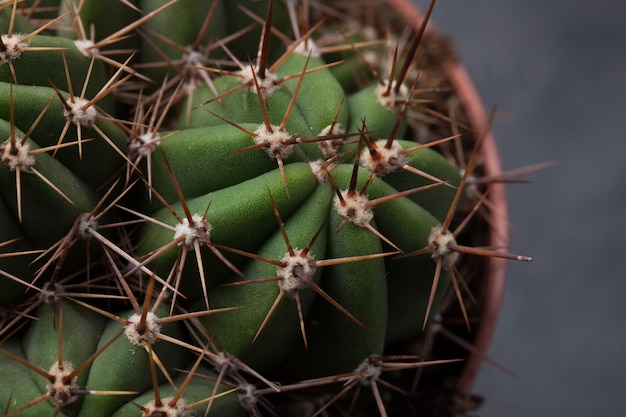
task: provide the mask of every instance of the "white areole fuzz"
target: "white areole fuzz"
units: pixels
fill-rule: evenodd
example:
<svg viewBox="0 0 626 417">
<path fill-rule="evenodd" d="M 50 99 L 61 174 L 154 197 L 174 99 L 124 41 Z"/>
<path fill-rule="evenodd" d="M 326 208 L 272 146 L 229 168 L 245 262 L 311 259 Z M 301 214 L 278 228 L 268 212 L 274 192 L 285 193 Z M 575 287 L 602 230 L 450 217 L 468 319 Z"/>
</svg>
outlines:
<svg viewBox="0 0 626 417">
<path fill-rule="evenodd" d="M 0 64 L 3 64 L 11 62 L 19 58 L 23 50 L 28 47 L 28 43 L 23 41 L 25 35 L 17 34 L 12 34 L 11 36 L 7 34 L 4 34 L 0 36 L 2 48 L 0 48 Z"/>
<path fill-rule="evenodd" d="M 46 388 L 50 397 L 54 403 L 60 406 L 64 406 L 73 402 L 78 398 L 76 393 L 79 389 L 77 382 L 77 377 L 75 374 L 68 382 L 68 379 L 74 371 L 74 366 L 69 362 L 62 362 L 62 364 L 55 362 L 50 369 L 48 373 L 51 378 L 46 384 Z"/>
<path fill-rule="evenodd" d="M 271 125 L 269 130 L 265 124 L 261 124 L 254 133 L 253 140 L 256 145 L 263 145 L 265 150 L 270 157 L 274 158 L 278 155 L 282 160 L 288 157 L 294 152 L 294 146 L 291 142 L 292 138 L 288 132 L 281 130 L 279 126 Z"/>
<path fill-rule="evenodd" d="M 22 172 L 31 172 L 31 171 L 35 164 L 35 157 L 31 152 L 30 146 L 27 142 L 23 142 L 17 138 L 15 141 L 11 141 L 11 139 L 7 139 L 0 148 L 0 154 L 1 156 L 0 163 L 8 166 L 11 171 L 19 170 Z"/>
<path fill-rule="evenodd" d="M 75 40 L 74 43 L 78 51 L 86 57 L 90 58 L 95 55 L 96 55 L 100 52 L 98 48 L 95 47 L 95 43 L 90 40 Z"/>
<path fill-rule="evenodd" d="M 284 266 L 277 268 L 278 283 L 279 287 L 287 296 L 291 298 L 295 297 L 296 293 L 302 289 L 310 287 L 316 269 L 313 265 L 314 258 L 308 254 L 302 256 L 303 250 L 298 249 L 294 249 L 294 255 L 287 253 L 281 260 Z"/>
<path fill-rule="evenodd" d="M 89 127 L 95 125 L 97 118 L 97 112 L 94 106 L 90 104 L 88 100 L 80 97 L 73 97 L 72 100 L 66 101 L 67 108 L 64 109 L 64 116 L 75 124 L 80 126 Z"/>
<path fill-rule="evenodd" d="M 397 141 L 393 141 L 391 147 L 386 147 L 387 141 L 386 139 L 382 139 L 375 142 L 375 156 L 373 157 L 369 149 L 364 149 L 361 154 L 360 161 L 362 166 L 370 171 L 376 173 L 379 177 L 390 173 L 397 169 L 401 166 L 406 164 L 411 160 L 403 153 L 404 149 Z"/>
<path fill-rule="evenodd" d="M 210 239 L 210 234 L 212 229 L 211 225 L 207 223 L 202 216 L 196 214 L 192 216 L 192 221 L 191 225 L 187 218 L 183 218 L 182 223 L 177 224 L 175 227 L 174 241 L 184 237 L 184 239 L 181 244 L 188 248 L 193 248 L 195 241 L 199 240 L 204 242 Z"/>
<path fill-rule="evenodd" d="M 439 226 L 432 228 L 428 241 L 432 251 L 432 257 L 436 259 L 442 259 L 443 266 L 446 267 L 454 265 L 457 261 L 459 257 L 459 253 L 451 249 L 451 246 L 456 245 L 456 240 L 452 232 L 445 230 L 445 231 Z"/>
<path fill-rule="evenodd" d="M 149 335 L 149 340 L 152 345 L 156 341 L 161 331 L 161 326 L 159 322 L 159 318 L 152 312 L 148 312 L 145 318 L 145 322 L 142 322 L 142 314 L 138 313 L 133 314 L 128 318 L 124 333 L 132 344 L 138 346 L 143 346 L 147 343 L 146 335 Z"/>
<path fill-rule="evenodd" d="M 322 154 L 325 158 L 329 158 L 336 155 L 341 146 L 344 144 L 344 140 L 340 138 L 335 138 L 337 139 L 323 140 L 318 142 L 318 146 L 321 150 Z M 340 123 L 336 123 L 327 126 L 321 130 L 318 136 L 322 137 L 333 135 L 340 135 L 346 133 L 345 127 Z"/>
<path fill-rule="evenodd" d="M 261 78 L 256 74 L 257 68 L 252 66 L 246 66 L 239 72 L 242 84 L 251 85 L 250 89 L 254 94 L 261 92 L 263 97 L 269 97 L 272 93 L 280 88 L 280 84 L 276 82 L 279 79 L 276 75 L 269 71 L 265 71 L 264 77 Z"/>
<path fill-rule="evenodd" d="M 395 109 L 400 105 L 408 101 L 410 94 L 408 87 L 404 84 L 400 85 L 399 91 L 396 93 L 395 89 L 397 84 L 395 80 L 391 81 L 391 88 L 389 88 L 389 81 L 385 80 L 383 84 L 379 84 L 376 89 L 376 93 L 379 103 L 386 109 L 391 110 Z"/>
<path fill-rule="evenodd" d="M 174 402 L 174 397 L 168 397 L 160 401 L 162 402 L 158 406 L 155 401 L 151 401 L 143 407 L 142 417 L 153 417 L 157 416 L 162 417 L 192 417 L 194 414 L 193 410 L 189 409 L 183 399 L 179 398 Z"/>
<path fill-rule="evenodd" d="M 370 202 L 366 196 L 354 192 L 350 193 L 349 190 L 341 191 L 342 198 L 341 200 L 337 194 L 334 198 L 334 205 L 337 211 L 348 220 L 357 225 L 364 226 L 370 223 L 373 218 L 373 211 L 367 206 Z"/>
<path fill-rule="evenodd" d="M 146 157 L 153 153 L 159 145 L 161 138 L 160 134 L 155 131 L 149 131 L 139 135 L 133 140 L 129 141 L 128 146 L 128 154 L 132 157 L 139 156 Z"/>
<path fill-rule="evenodd" d="M 88 239 L 92 237 L 90 231 L 94 231 L 98 229 L 98 222 L 91 213 L 85 213 L 81 215 L 78 227 L 78 235 L 83 239 Z"/>
</svg>

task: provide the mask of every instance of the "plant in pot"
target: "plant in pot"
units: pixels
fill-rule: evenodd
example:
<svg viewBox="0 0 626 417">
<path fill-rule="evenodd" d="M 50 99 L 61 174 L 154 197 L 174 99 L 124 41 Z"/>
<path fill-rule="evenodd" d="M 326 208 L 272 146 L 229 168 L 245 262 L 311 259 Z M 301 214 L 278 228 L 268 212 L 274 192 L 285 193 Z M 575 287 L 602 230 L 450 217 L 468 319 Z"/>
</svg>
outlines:
<svg viewBox="0 0 626 417">
<path fill-rule="evenodd" d="M 126 416 L 249 415 L 451 415 L 470 391 L 476 358 L 467 352 L 484 353 L 496 308 L 491 302 L 503 281 L 500 259 L 530 260 L 506 253 L 505 208 L 501 186 L 481 180 L 498 175 L 498 161 L 487 120 L 473 109 L 447 67 L 454 65 L 448 42 L 425 29 L 435 1 L 410 30 L 396 32 L 406 14 L 397 4 L 351 3 L 166 0 L 1 1 L 0 81 L 1 121 L 0 277 L 1 281 L 0 368 L 6 382 L 0 388 L 0 408 L 9 416 L 68 415 Z M 454 344 L 433 336 L 454 334 Z"/>
</svg>

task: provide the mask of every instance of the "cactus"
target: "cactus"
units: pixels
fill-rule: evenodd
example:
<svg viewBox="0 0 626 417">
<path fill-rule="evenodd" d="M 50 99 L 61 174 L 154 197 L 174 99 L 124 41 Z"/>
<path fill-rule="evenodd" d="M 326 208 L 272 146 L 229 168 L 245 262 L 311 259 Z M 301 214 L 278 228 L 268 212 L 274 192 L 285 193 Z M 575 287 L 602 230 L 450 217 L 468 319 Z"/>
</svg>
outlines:
<svg viewBox="0 0 626 417">
<path fill-rule="evenodd" d="M 415 388 L 412 378 L 426 370 L 453 369 L 461 358 L 434 351 L 429 361 L 405 346 L 435 330 L 452 303 L 468 329 L 472 327 L 469 279 L 480 269 L 480 256 L 495 256 L 525 261 L 529 258 L 472 246 L 483 244 L 485 195 L 478 183 L 480 136 L 455 115 L 454 95 L 430 69 L 415 66 L 424 60 L 425 27 L 434 5 L 432 1 L 420 31 L 405 39 L 383 35 L 386 24 L 369 28 L 346 9 L 289 2 L 110 0 L 105 11 L 100 0 L 28 1 L 0 1 L 0 192 L 0 408 L 5 416 L 113 416 L 262 415 L 317 415 L 350 411 L 353 415 L 402 414 L 424 407 L 424 395 L 443 383 L 438 376 L 425 380 L 433 386 Z M 352 403 L 349 391 L 370 386 L 373 399 Z"/>
</svg>

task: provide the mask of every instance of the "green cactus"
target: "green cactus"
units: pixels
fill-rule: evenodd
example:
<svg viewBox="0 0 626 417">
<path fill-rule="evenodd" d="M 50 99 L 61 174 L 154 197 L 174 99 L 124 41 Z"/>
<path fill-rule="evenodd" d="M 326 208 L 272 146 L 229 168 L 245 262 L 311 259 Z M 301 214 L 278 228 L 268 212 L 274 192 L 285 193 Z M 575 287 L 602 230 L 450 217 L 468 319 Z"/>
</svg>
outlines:
<svg viewBox="0 0 626 417">
<path fill-rule="evenodd" d="M 530 259 L 468 246 L 478 241 L 485 221 L 473 215 L 483 202 L 467 191 L 478 164 L 474 151 L 467 160 L 459 150 L 480 142 L 443 111 L 453 93 L 415 77 L 415 63 L 423 32 L 415 35 L 404 52 L 389 51 L 381 35 L 372 39 L 372 29 L 347 18 L 349 9 L 331 13 L 293 3 L 226 2 L 111 0 L 104 11 L 101 0 L 60 0 L 50 9 L 37 2 L 0 1 L 0 140 L 0 408 L 5 416 L 186 416 L 190 413 L 225 416 L 261 415 L 264 408 L 288 415 L 314 415 L 351 406 L 346 392 L 359 384 L 372 386 L 373 400 L 351 411 L 357 415 L 402 413 L 400 405 L 420 400 L 419 392 L 400 401 L 397 393 L 382 398 L 384 371 L 395 370 L 392 383 L 409 392 L 411 370 L 451 366 L 456 356 L 432 362 L 399 347 L 430 332 L 452 296 L 466 326 L 471 325 L 460 253 Z M 427 128 L 432 136 L 421 144 L 417 133 Z"/>
</svg>

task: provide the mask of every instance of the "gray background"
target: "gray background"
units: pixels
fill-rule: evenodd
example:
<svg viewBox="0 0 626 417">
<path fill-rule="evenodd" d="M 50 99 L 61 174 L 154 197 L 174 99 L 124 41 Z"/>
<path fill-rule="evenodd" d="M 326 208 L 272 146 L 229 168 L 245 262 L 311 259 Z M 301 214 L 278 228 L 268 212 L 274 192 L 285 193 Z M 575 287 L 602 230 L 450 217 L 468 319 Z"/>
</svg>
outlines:
<svg viewBox="0 0 626 417">
<path fill-rule="evenodd" d="M 486 364 L 474 391 L 486 397 L 485 405 L 475 415 L 489 417 L 548 416 L 552 417 L 626 416 L 626 245 L 623 238 L 626 228 L 626 1 L 557 0 L 439 0 L 432 15 L 436 25 L 455 38 L 460 55 L 474 79 L 488 109 L 497 104 L 498 115 L 494 128 L 506 170 L 557 159 L 558 166 L 526 177 L 534 183 L 508 186 L 512 230 L 510 251 L 535 257 L 531 264 L 511 263 L 504 304 L 490 356 L 518 373 L 515 379 Z M 429 2 L 416 0 L 424 8 Z"/>
</svg>

